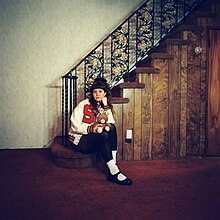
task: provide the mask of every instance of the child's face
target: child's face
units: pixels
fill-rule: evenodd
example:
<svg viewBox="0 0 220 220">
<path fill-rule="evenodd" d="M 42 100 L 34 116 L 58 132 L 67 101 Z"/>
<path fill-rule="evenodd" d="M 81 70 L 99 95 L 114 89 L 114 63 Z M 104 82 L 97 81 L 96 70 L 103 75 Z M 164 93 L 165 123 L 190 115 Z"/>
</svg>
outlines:
<svg viewBox="0 0 220 220">
<path fill-rule="evenodd" d="M 102 89 L 96 88 L 98 89 L 94 89 L 93 91 L 93 95 L 94 99 L 98 102 L 98 101 L 102 101 L 102 99 L 106 96 L 106 92 Z"/>
</svg>

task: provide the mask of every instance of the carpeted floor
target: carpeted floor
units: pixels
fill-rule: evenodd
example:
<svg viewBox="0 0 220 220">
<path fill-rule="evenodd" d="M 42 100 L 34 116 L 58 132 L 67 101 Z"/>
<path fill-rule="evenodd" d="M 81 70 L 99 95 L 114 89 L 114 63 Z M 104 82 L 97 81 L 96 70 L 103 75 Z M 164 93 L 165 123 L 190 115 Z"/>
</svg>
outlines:
<svg viewBox="0 0 220 220">
<path fill-rule="evenodd" d="M 220 220 L 220 158 L 203 158 L 172 160 L 142 161 L 119 161 L 119 166 L 135 183 L 131 186 L 121 186 L 108 182 L 105 178 L 106 168 L 100 163 L 95 167 L 77 170 L 73 169 L 65 169 L 56 167 L 52 161 L 50 149 L 38 149 L 33 150 L 0 150 L 0 220 L 76 220 L 80 219 L 85 220 L 108 220 L 112 219 L 125 220 L 149 220 L 153 219 L 164 220 Z"/>
</svg>

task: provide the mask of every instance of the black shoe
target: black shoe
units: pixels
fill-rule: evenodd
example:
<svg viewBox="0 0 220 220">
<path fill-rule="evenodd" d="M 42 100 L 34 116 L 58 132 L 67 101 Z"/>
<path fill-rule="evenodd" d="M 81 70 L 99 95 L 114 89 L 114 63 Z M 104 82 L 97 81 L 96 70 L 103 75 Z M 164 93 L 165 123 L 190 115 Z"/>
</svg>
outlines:
<svg viewBox="0 0 220 220">
<path fill-rule="evenodd" d="M 110 174 L 109 175 L 107 179 L 109 181 L 116 183 L 120 185 L 132 185 L 132 180 L 126 177 L 127 178 L 123 180 L 119 180 L 118 177 L 118 175 L 122 172 L 119 172 L 114 175 Z"/>
</svg>

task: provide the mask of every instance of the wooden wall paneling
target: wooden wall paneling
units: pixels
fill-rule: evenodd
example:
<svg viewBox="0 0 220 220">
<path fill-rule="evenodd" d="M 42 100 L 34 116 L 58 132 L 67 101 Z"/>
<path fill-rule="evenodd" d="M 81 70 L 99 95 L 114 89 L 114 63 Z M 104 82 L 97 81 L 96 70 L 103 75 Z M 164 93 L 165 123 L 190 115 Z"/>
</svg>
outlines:
<svg viewBox="0 0 220 220">
<path fill-rule="evenodd" d="M 186 147 L 187 143 L 186 138 L 187 118 L 187 46 L 182 46 L 181 54 L 180 71 L 180 90 L 181 98 L 180 103 L 181 107 L 180 114 L 180 157 L 185 157 L 186 155 Z"/>
<path fill-rule="evenodd" d="M 206 141 L 207 143 L 206 136 L 206 125 L 207 105 L 207 84 L 208 86 L 207 77 L 208 72 L 207 69 L 207 41 L 207 35 L 206 31 L 203 31 L 201 34 L 201 46 L 202 50 L 201 57 L 201 69 L 200 76 L 201 74 L 200 83 L 200 107 L 200 140 L 199 155 L 205 155 L 206 151 Z"/>
<path fill-rule="evenodd" d="M 168 52 L 174 55 L 174 59 L 173 62 L 169 62 L 169 118 L 169 128 L 168 132 L 169 134 L 168 155 L 169 157 L 174 158 L 179 157 L 179 152 L 180 148 L 179 144 L 180 140 L 179 141 L 180 125 L 180 120 L 179 122 L 180 116 L 180 87 L 179 89 L 180 81 L 179 71 L 180 67 L 180 54 L 181 46 L 177 45 L 169 45 L 168 48 Z"/>
<path fill-rule="evenodd" d="M 124 104 L 114 104 L 113 109 L 114 107 L 115 114 L 113 115 L 115 119 L 115 124 L 117 131 L 117 159 L 121 160 L 123 157 L 123 142 L 124 138 L 123 131 L 123 120 L 122 105 Z"/>
<path fill-rule="evenodd" d="M 126 130 L 131 129 L 133 130 L 134 126 L 134 107 L 135 109 L 134 102 L 134 89 L 123 89 L 124 93 L 124 97 L 129 98 L 130 101 L 128 103 L 124 104 L 123 105 L 123 133 L 124 137 L 123 142 L 123 159 L 126 160 L 133 160 L 133 145 L 134 137 L 131 142 L 132 143 L 125 142 Z"/>
<path fill-rule="evenodd" d="M 215 156 L 220 154 L 220 52 L 219 54 L 220 48 L 220 30 L 212 30 L 214 29 L 210 30 L 210 38 L 209 59 L 209 65 L 208 94 L 208 146 L 207 151 L 208 155 L 215 155 Z"/>
<path fill-rule="evenodd" d="M 188 101 L 187 110 L 187 155 L 198 155 L 200 140 L 200 64 L 201 60 L 200 55 L 195 53 L 195 47 L 199 45 L 200 43 L 200 32 L 196 31 L 189 31 L 188 34 L 188 39 L 192 41 L 188 48 L 188 82 L 187 103 Z"/>
<path fill-rule="evenodd" d="M 149 75 L 145 74 L 141 74 L 139 78 L 141 81 L 139 82 L 144 82 L 145 84 L 145 88 L 141 90 L 142 96 L 142 103 L 141 107 L 142 115 L 141 119 L 142 129 L 141 133 L 142 139 L 141 155 L 141 159 L 152 159 L 152 74 Z"/>
<path fill-rule="evenodd" d="M 134 160 L 140 160 L 141 158 L 141 148 L 142 140 L 141 133 L 142 127 L 141 123 L 142 113 L 141 108 L 142 110 L 142 102 L 141 89 L 134 89 L 134 119 L 133 134 L 133 138 L 134 152 L 133 154 Z"/>
<path fill-rule="evenodd" d="M 166 59 L 155 59 L 153 60 L 154 66 L 155 68 L 159 68 L 161 73 L 157 75 L 153 75 L 153 118 L 152 116 L 153 123 L 152 121 L 153 127 L 153 134 L 152 155 L 153 159 L 158 159 L 165 158 L 167 157 L 168 145 L 168 62 L 170 62 Z"/>
</svg>

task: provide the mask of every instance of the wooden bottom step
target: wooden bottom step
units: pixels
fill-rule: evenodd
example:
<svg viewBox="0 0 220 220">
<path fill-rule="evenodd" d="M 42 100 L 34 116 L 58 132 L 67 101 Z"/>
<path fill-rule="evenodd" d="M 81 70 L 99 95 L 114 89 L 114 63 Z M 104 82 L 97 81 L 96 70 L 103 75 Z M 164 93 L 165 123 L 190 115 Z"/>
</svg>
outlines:
<svg viewBox="0 0 220 220">
<path fill-rule="evenodd" d="M 79 152 L 73 150 L 69 148 L 65 147 L 62 146 L 62 137 L 56 137 L 54 141 L 51 146 L 51 151 L 53 158 L 54 163 L 59 167 L 72 169 L 83 168 L 91 167 L 91 166 L 95 165 L 98 160 L 98 156 L 97 153 L 91 154 L 83 154 Z"/>
</svg>

